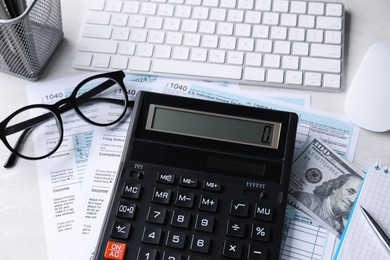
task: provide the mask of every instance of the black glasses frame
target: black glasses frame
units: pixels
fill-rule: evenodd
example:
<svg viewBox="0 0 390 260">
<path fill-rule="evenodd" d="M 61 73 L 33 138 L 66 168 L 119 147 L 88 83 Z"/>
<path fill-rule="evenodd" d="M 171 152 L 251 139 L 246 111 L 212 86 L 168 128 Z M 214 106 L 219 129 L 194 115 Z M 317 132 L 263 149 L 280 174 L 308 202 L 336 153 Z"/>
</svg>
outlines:
<svg viewBox="0 0 390 260">
<path fill-rule="evenodd" d="M 30 160 L 37 160 L 45 158 L 56 152 L 60 146 L 63 140 L 63 122 L 60 114 L 73 108 L 82 119 L 90 124 L 98 126 L 110 126 L 115 124 L 122 120 L 126 113 L 127 109 L 124 109 L 120 116 L 114 121 L 106 123 L 98 123 L 93 121 L 88 118 L 80 111 L 79 106 L 92 97 L 104 91 L 117 82 L 122 90 L 122 94 L 125 96 L 124 100 L 109 99 L 103 98 L 106 101 L 113 103 L 121 102 L 126 108 L 135 103 L 133 101 L 129 101 L 127 91 L 123 81 L 125 75 L 123 71 L 115 71 L 96 75 L 86 78 L 77 85 L 69 97 L 62 99 L 53 104 L 36 104 L 26 106 L 14 112 L 0 123 L 0 138 L 8 149 L 13 153 L 11 155 L 3 167 L 7 168 L 12 167 L 15 163 L 16 157 L 19 157 Z M 58 143 L 54 149 L 46 155 L 37 157 L 28 157 L 18 152 L 23 144 L 25 138 L 28 136 L 35 126 L 45 122 L 48 118 L 52 118 L 53 114 L 56 121 L 60 136 Z M 7 124 L 17 115 L 24 111 L 35 108 L 40 108 L 48 110 L 50 112 L 8 127 Z M 78 96 L 76 96 L 81 87 L 83 87 L 87 82 L 101 78 L 105 78 L 109 79 L 98 86 Z M 18 132 L 19 131 L 23 131 L 16 143 L 14 148 L 9 144 L 6 138 L 7 135 Z"/>
</svg>

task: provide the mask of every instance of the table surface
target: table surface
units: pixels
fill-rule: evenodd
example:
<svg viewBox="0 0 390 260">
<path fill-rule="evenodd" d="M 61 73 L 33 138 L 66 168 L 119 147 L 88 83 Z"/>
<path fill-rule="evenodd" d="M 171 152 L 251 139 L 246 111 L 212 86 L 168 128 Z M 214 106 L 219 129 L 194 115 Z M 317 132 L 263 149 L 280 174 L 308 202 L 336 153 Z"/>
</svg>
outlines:
<svg viewBox="0 0 390 260">
<path fill-rule="evenodd" d="M 11 169 L 0 168 L 0 259 L 36 259 L 43 260 L 47 259 L 45 233 L 40 201 L 38 181 L 34 162 L 25 160 L 19 160 L 17 166 Z M 271 88 L 247 86 L 240 86 L 244 89 L 255 89 L 268 91 L 310 94 L 313 108 L 319 109 L 341 115 L 345 115 L 345 99 L 352 80 L 363 57 L 370 45 L 378 41 L 390 41 L 390 0 L 359 0 L 347 1 L 340 1 L 344 3 L 347 14 L 346 27 L 346 54 L 345 67 L 346 85 L 344 91 L 340 93 L 314 92 L 299 90 L 288 90 Z M 88 0 L 62 0 L 62 12 L 63 28 L 65 37 L 63 41 L 40 78 L 39 83 L 86 73 L 72 68 L 72 63 L 85 13 Z M 374 133 L 362 129 L 360 134 L 354 163 L 363 170 L 377 156 L 390 159 L 390 131 L 385 133 Z M 25 86 L 35 83 L 8 74 L 0 73 L 0 121 L 16 110 L 27 105 Z M 5 161 L 9 153 L 4 145 L 0 143 L 0 160 L 1 164 Z"/>
</svg>

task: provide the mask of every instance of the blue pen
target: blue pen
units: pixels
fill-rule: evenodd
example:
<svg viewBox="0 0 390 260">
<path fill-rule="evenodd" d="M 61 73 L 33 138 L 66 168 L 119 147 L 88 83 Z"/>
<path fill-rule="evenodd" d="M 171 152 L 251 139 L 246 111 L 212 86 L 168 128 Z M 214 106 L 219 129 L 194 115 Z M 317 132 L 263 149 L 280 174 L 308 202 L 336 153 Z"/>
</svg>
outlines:
<svg viewBox="0 0 390 260">
<path fill-rule="evenodd" d="M 360 205 L 363 214 L 376 234 L 379 238 L 390 254 L 390 240 L 386 233 L 385 233 L 379 225 L 365 209 L 361 206 Z"/>
</svg>

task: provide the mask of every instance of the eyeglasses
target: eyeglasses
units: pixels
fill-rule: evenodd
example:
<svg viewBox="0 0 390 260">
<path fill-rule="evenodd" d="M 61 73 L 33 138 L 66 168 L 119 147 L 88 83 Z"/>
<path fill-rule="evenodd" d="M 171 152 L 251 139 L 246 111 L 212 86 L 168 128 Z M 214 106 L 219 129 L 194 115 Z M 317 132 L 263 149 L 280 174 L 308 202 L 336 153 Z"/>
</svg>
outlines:
<svg viewBox="0 0 390 260">
<path fill-rule="evenodd" d="M 124 71 L 116 71 L 92 76 L 84 80 L 77 85 L 69 97 L 63 99 L 51 105 L 43 104 L 30 105 L 22 108 L 13 113 L 0 123 L 0 138 L 12 154 L 4 166 L 6 168 L 12 167 L 15 163 L 17 157 L 32 160 L 37 160 L 45 158 L 55 153 L 62 143 L 64 131 L 63 121 L 60 115 L 73 109 L 85 121 L 93 125 L 106 127 L 118 123 L 125 115 L 128 107 L 132 106 L 134 102 L 128 100 L 128 95 L 123 80 L 125 76 Z M 46 144 L 34 146 L 34 140 L 45 140 Z"/>
</svg>

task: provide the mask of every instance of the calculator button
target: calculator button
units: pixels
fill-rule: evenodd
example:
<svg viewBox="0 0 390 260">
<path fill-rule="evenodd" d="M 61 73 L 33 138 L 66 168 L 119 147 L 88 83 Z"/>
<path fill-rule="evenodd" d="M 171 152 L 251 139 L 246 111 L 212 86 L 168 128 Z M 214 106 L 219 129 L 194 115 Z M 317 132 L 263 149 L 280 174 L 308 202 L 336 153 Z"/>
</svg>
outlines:
<svg viewBox="0 0 390 260">
<path fill-rule="evenodd" d="M 198 186 L 198 179 L 185 177 L 181 177 L 180 181 L 180 185 L 183 186 L 193 188 L 197 188 Z"/>
<path fill-rule="evenodd" d="M 205 253 L 209 253 L 210 249 L 211 241 L 210 237 L 198 235 L 193 235 L 191 241 L 190 250 L 196 252 Z"/>
<path fill-rule="evenodd" d="M 178 253 L 174 253 L 164 252 L 162 260 L 182 260 L 183 256 L 182 255 Z"/>
<path fill-rule="evenodd" d="M 174 184 L 175 180 L 175 175 L 171 174 L 162 173 L 158 173 L 157 180 L 158 183 L 169 184 Z"/>
<path fill-rule="evenodd" d="M 247 259 L 250 260 L 266 260 L 267 258 L 267 253 L 266 248 L 263 247 L 259 245 L 251 244 L 250 243 L 248 251 L 248 255 Z"/>
<path fill-rule="evenodd" d="M 174 211 L 172 215 L 171 223 L 171 226 L 182 228 L 189 228 L 190 224 L 191 214 L 188 212 L 186 212 Z"/>
<path fill-rule="evenodd" d="M 106 249 L 104 254 L 104 258 L 108 260 L 124 260 L 127 246 L 126 244 L 112 241 L 108 241 L 107 244 Z"/>
<path fill-rule="evenodd" d="M 245 222 L 236 221 L 232 220 L 228 220 L 226 231 L 226 235 L 229 236 L 234 237 L 238 237 L 243 238 L 245 235 L 245 230 L 246 226 Z"/>
<path fill-rule="evenodd" d="M 139 184 L 132 183 L 128 183 L 126 182 L 123 187 L 122 192 L 122 196 L 123 198 L 134 199 L 138 199 L 140 195 L 141 189 L 141 185 Z"/>
<path fill-rule="evenodd" d="M 213 232 L 214 228 L 214 223 L 215 221 L 214 217 L 211 216 L 197 215 L 195 225 L 195 230 L 209 233 Z"/>
<path fill-rule="evenodd" d="M 132 170 L 129 175 L 130 178 L 133 178 L 142 179 L 144 175 L 144 172 L 135 170 Z"/>
<path fill-rule="evenodd" d="M 205 180 L 207 181 L 204 181 L 203 185 L 203 189 L 205 190 L 218 192 L 222 190 L 222 184 L 219 182 L 209 181 Z"/>
<path fill-rule="evenodd" d="M 254 218 L 258 220 L 264 220 L 271 221 L 273 217 L 273 208 L 271 207 L 267 207 L 262 205 L 258 203 L 255 207 Z"/>
<path fill-rule="evenodd" d="M 167 209 L 154 207 L 155 206 L 150 206 L 148 212 L 146 221 L 150 223 L 160 224 L 164 224 L 165 222 L 166 217 L 167 213 Z"/>
<path fill-rule="evenodd" d="M 184 249 L 186 241 L 186 234 L 182 232 L 170 231 L 168 231 L 168 233 L 165 246 L 172 248 Z"/>
<path fill-rule="evenodd" d="M 158 228 L 149 227 L 145 227 L 143 233 L 141 240 L 144 243 L 155 245 L 159 245 L 161 241 L 162 235 L 162 230 Z"/>
<path fill-rule="evenodd" d="M 199 204 L 199 210 L 211 212 L 217 212 L 218 206 L 218 197 L 202 195 L 201 196 Z"/>
<path fill-rule="evenodd" d="M 242 251 L 243 250 L 242 245 L 230 240 L 225 240 L 224 243 L 223 248 L 222 255 L 229 258 L 240 259 L 241 259 Z"/>
<path fill-rule="evenodd" d="M 126 201 L 120 201 L 118 206 L 116 216 L 123 218 L 132 219 L 134 218 L 134 216 L 136 208 L 136 204 L 132 202 Z"/>
<path fill-rule="evenodd" d="M 156 249 L 144 248 L 140 247 L 138 252 L 137 259 L 135 260 L 155 260 L 157 259 L 158 251 Z"/>
<path fill-rule="evenodd" d="M 118 221 L 114 221 L 110 235 L 112 237 L 120 239 L 128 239 L 130 233 L 131 225 L 132 224 L 120 222 Z"/>
<path fill-rule="evenodd" d="M 168 204 L 170 203 L 170 199 L 171 197 L 172 191 L 169 189 L 160 188 L 156 187 L 153 192 L 152 201 L 152 202 L 162 204 Z"/>
<path fill-rule="evenodd" d="M 230 211 L 230 215 L 235 216 L 242 217 L 246 217 L 248 216 L 249 208 L 249 204 L 246 202 L 239 201 L 233 200 L 231 202 Z"/>
<path fill-rule="evenodd" d="M 197 256 L 187 256 L 189 257 L 185 260 L 208 260 L 208 258 L 207 257 Z"/>
<path fill-rule="evenodd" d="M 258 224 L 254 223 L 253 225 L 252 223 L 251 235 L 251 239 L 259 241 L 269 241 L 270 239 L 270 227 L 263 224 Z"/>
<path fill-rule="evenodd" d="M 175 203 L 176 206 L 181 207 L 188 208 L 192 208 L 194 204 L 195 196 L 195 194 L 190 192 L 180 191 L 178 191 Z"/>
</svg>

